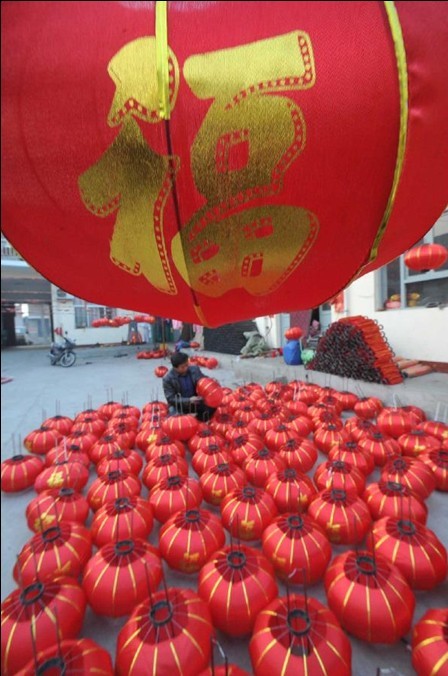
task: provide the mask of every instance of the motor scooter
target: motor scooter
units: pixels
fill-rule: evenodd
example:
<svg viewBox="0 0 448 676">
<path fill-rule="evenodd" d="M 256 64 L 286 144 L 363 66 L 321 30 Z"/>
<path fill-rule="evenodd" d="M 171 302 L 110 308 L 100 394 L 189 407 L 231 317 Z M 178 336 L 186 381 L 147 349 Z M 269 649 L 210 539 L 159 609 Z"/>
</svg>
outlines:
<svg viewBox="0 0 448 676">
<path fill-rule="evenodd" d="M 76 347 L 75 343 L 63 335 L 64 344 L 52 342 L 50 352 L 48 356 L 50 359 L 51 365 L 60 365 L 64 367 L 70 367 L 76 362 L 76 355 L 73 349 Z"/>
</svg>

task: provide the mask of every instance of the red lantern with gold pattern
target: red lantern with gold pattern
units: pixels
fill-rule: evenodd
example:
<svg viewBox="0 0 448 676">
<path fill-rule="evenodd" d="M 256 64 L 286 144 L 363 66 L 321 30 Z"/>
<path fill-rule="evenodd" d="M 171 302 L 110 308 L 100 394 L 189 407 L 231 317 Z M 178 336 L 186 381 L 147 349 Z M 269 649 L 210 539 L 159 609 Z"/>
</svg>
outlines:
<svg viewBox="0 0 448 676">
<path fill-rule="evenodd" d="M 248 402 L 242 405 L 234 411 L 234 416 L 236 420 L 241 420 L 247 424 L 255 417 L 256 405 Z"/>
<path fill-rule="evenodd" d="M 375 466 L 384 466 L 387 461 L 395 456 L 401 455 L 401 448 L 399 444 L 395 439 L 380 432 L 368 432 L 358 440 L 358 444 L 365 453 L 372 456 L 374 460 Z"/>
<path fill-rule="evenodd" d="M 120 408 L 113 411 L 112 415 L 110 420 L 119 419 L 123 416 L 135 418 L 137 422 L 140 418 L 141 414 L 140 408 L 136 406 L 129 404 L 122 404 Z"/>
<path fill-rule="evenodd" d="M 344 490 L 348 492 L 353 492 L 361 497 L 365 488 L 366 480 L 365 475 L 355 466 L 340 460 L 334 460 L 319 464 L 313 478 L 318 490 L 322 491 L 328 489 Z"/>
<path fill-rule="evenodd" d="M 334 676 L 346 676 L 351 673 L 351 643 L 340 626 L 334 614 L 325 606 L 315 599 L 293 594 L 285 598 L 279 598 L 270 603 L 257 617 L 249 647 L 252 664 L 255 676 L 271 676 L 278 673 L 280 668 L 285 676 L 310 676 L 316 674 L 330 674 Z"/>
<path fill-rule="evenodd" d="M 166 434 L 170 436 L 174 440 L 187 441 L 196 433 L 198 426 L 198 420 L 192 415 L 182 414 L 180 415 L 173 415 L 167 418 L 162 421 L 162 428 Z"/>
<path fill-rule="evenodd" d="M 247 482 L 246 475 L 244 471 L 234 463 L 221 463 L 213 467 L 202 474 L 199 481 L 203 493 L 203 497 L 206 502 L 213 505 L 220 505 L 225 496 L 237 488 L 244 486 Z"/>
<path fill-rule="evenodd" d="M 114 470 L 121 470 L 133 475 L 138 476 L 143 466 L 143 461 L 140 455 L 135 451 L 128 449 L 114 450 L 110 455 L 104 456 L 97 466 L 97 472 L 100 477 Z"/>
<path fill-rule="evenodd" d="M 86 485 L 89 479 L 89 471 L 83 463 L 75 461 L 71 462 L 63 460 L 57 462 L 49 467 L 45 468 L 37 477 L 34 484 L 34 487 L 37 493 L 50 489 L 66 487 L 71 488 L 80 493 Z"/>
<path fill-rule="evenodd" d="M 116 434 L 109 430 L 108 430 L 106 434 L 99 438 L 95 444 L 90 448 L 89 453 L 91 459 L 96 465 L 100 463 L 101 460 L 111 455 L 115 451 L 121 450 L 121 447 L 118 441 Z"/>
<path fill-rule="evenodd" d="M 369 510 L 364 501 L 358 495 L 342 490 L 332 489 L 319 492 L 308 508 L 308 513 L 322 528 L 331 542 L 335 544 L 360 544 L 366 535 L 371 524 L 371 518 Z"/>
<path fill-rule="evenodd" d="M 363 495 L 364 500 L 368 506 L 373 520 L 375 521 L 388 516 L 399 518 L 404 514 L 412 514 L 412 518 L 419 523 L 426 524 L 428 512 L 428 510 L 422 499 L 415 495 L 406 485 L 392 481 L 383 481 L 381 480 L 377 483 L 371 483 L 366 489 Z"/>
<path fill-rule="evenodd" d="M 251 455 L 243 464 L 243 468 L 249 482 L 255 486 L 263 488 L 266 484 L 272 474 L 286 468 L 286 464 L 277 452 L 276 452 L 265 447 Z"/>
<path fill-rule="evenodd" d="M 431 471 L 435 480 L 435 486 L 438 491 L 448 491 L 448 449 L 441 449 L 439 450 L 431 451 L 427 453 L 423 453 L 420 458 Z"/>
<path fill-rule="evenodd" d="M 95 511 L 108 502 L 112 502 L 118 498 L 136 496 L 140 495 L 141 491 L 141 484 L 138 478 L 132 474 L 119 470 L 114 470 L 105 475 L 97 478 L 91 485 L 87 493 L 87 499 L 92 510 Z"/>
<path fill-rule="evenodd" d="M 40 455 L 44 455 L 52 448 L 58 445 L 58 443 L 62 440 L 63 436 L 58 430 L 48 426 L 42 425 L 41 427 L 29 433 L 25 438 L 23 443 L 25 448 L 31 453 Z"/>
<path fill-rule="evenodd" d="M 169 453 L 166 453 L 149 461 L 143 472 L 142 479 L 143 484 L 150 490 L 154 488 L 159 482 L 171 476 L 180 475 L 188 476 L 188 464 L 185 459 L 177 455 Z"/>
<path fill-rule="evenodd" d="M 316 490 L 311 480 L 308 476 L 292 467 L 287 467 L 271 475 L 266 484 L 266 490 L 273 498 L 278 511 L 282 513 L 287 512 L 302 512 L 306 511 L 310 503 L 316 494 Z"/>
<path fill-rule="evenodd" d="M 441 244 L 432 243 L 416 246 L 409 250 L 404 257 L 404 262 L 407 267 L 413 271 L 426 272 L 430 270 L 434 270 L 443 266 L 448 258 L 448 249 Z"/>
<path fill-rule="evenodd" d="M 338 460 L 351 464 L 357 468 L 367 476 L 374 470 L 374 461 L 372 456 L 364 452 L 357 442 L 353 441 L 346 441 L 339 445 L 336 445 L 332 447 L 328 455 L 329 461 Z"/>
<path fill-rule="evenodd" d="M 377 420 L 377 424 L 381 432 L 396 439 L 404 434 L 408 434 L 415 425 L 418 422 L 413 414 L 400 408 L 386 407 L 378 414 Z"/>
<path fill-rule="evenodd" d="M 186 454 L 184 442 L 172 439 L 163 432 L 156 440 L 149 444 L 146 449 L 145 454 L 146 459 L 149 461 L 166 454 L 175 454 L 180 457 L 184 458 Z"/>
<path fill-rule="evenodd" d="M 88 561 L 84 571 L 82 584 L 89 603 L 95 613 L 109 617 L 119 617 L 130 614 L 136 605 L 141 602 L 151 593 L 155 592 L 162 578 L 162 563 L 157 549 L 142 539 L 129 539 L 106 544 Z"/>
<path fill-rule="evenodd" d="M 244 486 L 233 491 L 224 498 L 220 505 L 222 521 L 225 528 L 235 537 L 245 541 L 259 540 L 265 527 L 270 523 L 277 512 L 274 500 L 268 492 L 260 488 L 255 488 L 251 486 Z"/>
<path fill-rule="evenodd" d="M 331 558 L 332 549 L 329 541 L 320 526 L 307 515 L 286 513 L 276 517 L 264 531 L 262 537 L 262 543 L 263 551 L 274 567 L 276 574 L 281 578 L 292 584 L 303 584 L 312 585 L 319 581 L 323 575 Z"/>
<path fill-rule="evenodd" d="M 314 423 L 312 419 L 307 415 L 299 414 L 285 414 L 283 417 L 285 425 L 294 432 L 295 432 L 302 438 L 308 437 L 309 434 L 313 431 L 314 427 Z"/>
<path fill-rule="evenodd" d="M 17 454 L 7 459 L 1 463 L 1 491 L 11 493 L 19 492 L 32 486 L 44 467 L 44 462 L 39 456 Z"/>
<path fill-rule="evenodd" d="M 35 532 L 40 532 L 63 521 L 74 522 L 84 525 L 89 515 L 89 505 L 84 496 L 70 488 L 62 487 L 64 488 L 47 490 L 43 491 L 27 505 L 26 512 L 26 517 L 29 529 Z"/>
<path fill-rule="evenodd" d="M 208 443 L 200 447 L 193 456 L 191 462 L 193 468 L 198 475 L 201 475 L 213 467 L 219 464 L 231 462 L 231 455 L 226 449 L 225 441 L 220 441 L 217 443 Z"/>
<path fill-rule="evenodd" d="M 287 443 L 280 447 L 277 455 L 285 462 L 287 467 L 293 468 L 300 472 L 305 473 L 311 470 L 317 460 L 318 452 L 313 442 L 307 439 L 299 439 L 301 440 L 290 439 Z"/>
<path fill-rule="evenodd" d="M 186 511 L 180 511 L 175 514 L 161 527 L 159 535 L 159 547 L 161 555 L 167 562 L 170 567 L 185 573 L 194 573 L 198 572 L 214 552 L 225 545 L 225 533 L 219 518 L 207 510 L 190 509 Z"/>
<path fill-rule="evenodd" d="M 301 438 L 299 434 L 291 429 L 282 422 L 266 432 L 265 437 L 265 444 L 269 450 L 276 452 L 291 439 L 300 440 Z"/>
<path fill-rule="evenodd" d="M 39 652 L 54 645 L 59 640 L 76 638 L 82 628 L 87 603 L 85 594 L 82 588 L 72 577 L 60 577 L 57 579 L 44 582 L 36 581 L 23 589 L 14 591 L 1 603 L 1 673 L 5 675 L 16 673 L 33 659 L 35 651 Z M 55 619 L 57 613 L 57 625 Z"/>
<path fill-rule="evenodd" d="M 60 415 L 56 415 L 46 419 L 43 423 L 43 426 L 49 427 L 56 430 L 64 436 L 68 436 L 70 434 L 72 427 L 75 421 L 67 416 Z"/>
<path fill-rule="evenodd" d="M 370 551 L 359 550 L 346 552 L 337 556 L 331 563 L 325 575 L 324 582 L 329 605 L 344 629 L 359 639 L 372 643 L 394 644 L 410 630 L 415 605 L 415 597 L 403 575 L 380 554 L 373 555 Z"/>
<path fill-rule="evenodd" d="M 239 466 L 243 466 L 245 461 L 254 453 L 264 448 L 264 443 L 261 437 L 252 433 L 247 433 L 234 438 L 231 443 L 229 448 L 232 458 Z"/>
<path fill-rule="evenodd" d="M 225 547 L 215 552 L 199 573 L 198 586 L 198 593 L 208 604 L 214 626 L 228 635 L 235 637 L 245 636 L 251 632 L 257 615 L 278 593 L 272 565 L 263 554 L 254 548 L 243 545 Z"/>
<path fill-rule="evenodd" d="M 448 608 L 432 608 L 427 610 L 413 628 L 412 635 L 412 664 L 418 676 L 426 676 L 430 674 L 433 676 L 444 676 L 448 662 Z"/>
<path fill-rule="evenodd" d="M 319 450 L 328 455 L 332 448 L 343 444 L 349 441 L 349 436 L 345 430 L 332 423 L 328 423 L 318 426 L 314 434 L 314 443 Z"/>
<path fill-rule="evenodd" d="M 136 608 L 129 619 L 118 634 L 116 660 L 116 676 L 130 676 L 130 674 L 170 674 L 181 673 L 187 676 L 195 676 L 209 664 L 213 631 L 209 610 L 206 603 L 191 589 L 173 588 L 153 594 Z"/>
<path fill-rule="evenodd" d="M 445 548 L 434 532 L 416 521 L 404 518 L 386 517 L 377 521 L 373 524 L 372 531 L 375 551 L 382 555 L 398 568 L 407 580 L 412 588 L 424 590 L 432 589 L 442 582 L 447 574 L 447 553 Z"/>
<path fill-rule="evenodd" d="M 421 429 L 431 436 L 435 437 L 441 441 L 448 440 L 448 425 L 441 422 L 433 421 L 427 421 L 420 423 L 417 427 Z"/>
<path fill-rule="evenodd" d="M 370 420 L 376 417 L 383 407 L 382 401 L 375 397 L 364 397 L 359 399 L 354 406 L 354 411 L 355 415 L 362 419 Z"/>
<path fill-rule="evenodd" d="M 99 548 L 109 543 L 126 540 L 139 539 L 145 540 L 151 532 L 153 527 L 153 512 L 149 502 L 140 497 L 134 496 L 122 497 L 107 503 L 98 509 L 93 518 L 90 530 L 93 543 Z"/>
<path fill-rule="evenodd" d="M 42 582 L 60 575 L 67 575 L 78 578 L 91 555 L 92 546 L 90 532 L 80 524 L 73 522 L 62 522 L 35 535 L 25 544 L 20 553 L 13 571 L 14 580 L 20 581 L 25 586 L 33 584 L 37 578 Z"/>
<path fill-rule="evenodd" d="M 90 639 L 84 638 L 77 640 L 64 640 L 58 643 L 54 641 L 52 647 L 40 652 L 21 670 L 15 676 L 31 676 L 35 674 L 64 674 L 64 676 L 75 676 L 81 674 L 101 674 L 101 676 L 115 676 L 111 658 L 108 652 Z"/>
<path fill-rule="evenodd" d="M 221 404 L 224 394 L 222 389 L 218 382 L 214 378 L 203 377 L 198 380 L 196 387 L 197 394 L 202 397 L 206 405 L 212 408 L 217 408 Z"/>
<path fill-rule="evenodd" d="M 431 470 L 424 462 L 425 455 L 422 455 L 419 459 L 407 457 L 399 457 L 393 458 L 386 463 L 381 473 L 381 479 L 384 481 L 391 481 L 400 483 L 406 486 L 416 495 L 425 500 L 435 488 L 435 478 Z"/>
<path fill-rule="evenodd" d="M 94 411 L 90 411 L 86 413 L 79 414 L 75 419 L 71 432 L 71 434 L 79 431 L 92 434 L 98 438 L 99 438 L 106 432 L 106 422 L 98 416 L 98 414 Z"/>
<path fill-rule="evenodd" d="M 174 514 L 179 511 L 198 508 L 202 501 L 202 491 L 198 481 L 187 476 L 179 475 L 175 475 L 164 479 L 156 485 L 149 495 L 149 501 L 153 508 L 155 518 L 160 522 L 164 523 Z"/>
<path fill-rule="evenodd" d="M 438 450 L 441 446 L 440 440 L 428 434 L 423 429 L 413 429 L 407 434 L 401 435 L 398 439 L 403 455 L 413 457 L 417 457 L 422 453 L 433 450 Z"/>
<path fill-rule="evenodd" d="M 168 412 L 168 404 L 164 401 L 153 400 L 153 401 L 147 403 L 143 406 L 142 411 L 142 417 L 151 416 L 157 414 L 166 415 Z"/>
</svg>

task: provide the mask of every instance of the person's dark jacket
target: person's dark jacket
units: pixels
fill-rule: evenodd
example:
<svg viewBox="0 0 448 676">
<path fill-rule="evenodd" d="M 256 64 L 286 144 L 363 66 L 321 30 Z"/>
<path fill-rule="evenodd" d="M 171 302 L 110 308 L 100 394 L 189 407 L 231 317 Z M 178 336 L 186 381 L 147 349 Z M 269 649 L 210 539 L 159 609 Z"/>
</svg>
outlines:
<svg viewBox="0 0 448 676">
<path fill-rule="evenodd" d="M 164 377 L 162 382 L 165 396 L 169 405 L 171 406 L 175 406 L 180 403 L 184 406 L 188 406 L 190 402 L 189 398 L 181 397 L 181 388 L 179 380 L 180 375 L 173 367 Z M 198 380 L 205 377 L 199 367 L 192 365 L 188 368 L 195 390 L 196 395 L 196 387 Z"/>
</svg>

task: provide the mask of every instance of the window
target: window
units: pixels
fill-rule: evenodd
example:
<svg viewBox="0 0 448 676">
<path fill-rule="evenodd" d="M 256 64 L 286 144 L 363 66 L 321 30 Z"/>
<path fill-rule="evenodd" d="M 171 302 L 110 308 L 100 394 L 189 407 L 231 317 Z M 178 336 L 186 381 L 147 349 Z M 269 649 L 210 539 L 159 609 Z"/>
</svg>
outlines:
<svg viewBox="0 0 448 676">
<path fill-rule="evenodd" d="M 448 304 L 448 260 L 438 269 L 425 272 L 409 270 L 404 263 L 403 255 L 379 270 L 381 291 L 380 304 L 383 309 L 398 309 L 418 307 L 435 307 L 441 304 Z M 446 210 L 429 233 L 415 245 L 425 243 L 434 243 L 441 244 L 448 248 L 448 210 Z"/>
<path fill-rule="evenodd" d="M 76 298 L 74 299 L 75 321 L 75 328 L 79 329 L 82 328 L 87 328 L 92 326 L 92 321 L 104 318 L 111 319 L 117 316 L 117 308 L 106 307 L 88 303 L 80 299 Z"/>
</svg>

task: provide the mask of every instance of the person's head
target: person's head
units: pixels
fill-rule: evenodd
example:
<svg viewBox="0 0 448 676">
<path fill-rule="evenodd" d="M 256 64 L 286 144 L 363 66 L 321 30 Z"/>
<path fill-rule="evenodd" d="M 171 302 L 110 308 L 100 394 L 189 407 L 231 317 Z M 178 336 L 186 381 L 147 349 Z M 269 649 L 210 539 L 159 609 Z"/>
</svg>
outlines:
<svg viewBox="0 0 448 676">
<path fill-rule="evenodd" d="M 176 352 L 171 357 L 171 363 L 174 369 L 180 374 L 185 374 L 188 369 L 189 365 L 189 357 L 186 353 L 180 352 Z"/>
</svg>

